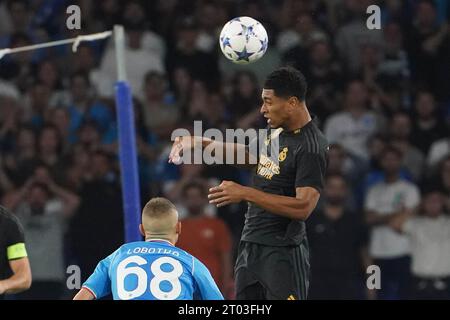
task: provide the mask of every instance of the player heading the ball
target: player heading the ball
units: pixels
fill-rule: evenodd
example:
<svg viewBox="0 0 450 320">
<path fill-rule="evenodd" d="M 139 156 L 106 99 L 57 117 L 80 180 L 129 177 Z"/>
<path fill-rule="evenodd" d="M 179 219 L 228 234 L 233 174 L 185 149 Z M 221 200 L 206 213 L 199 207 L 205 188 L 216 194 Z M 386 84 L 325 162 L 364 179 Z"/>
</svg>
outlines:
<svg viewBox="0 0 450 320">
<path fill-rule="evenodd" d="M 168 200 L 164 198 L 153 198 L 145 206 L 142 213 L 142 223 L 139 228 L 146 241 L 141 241 L 124 244 L 117 250 L 98 264 L 94 272 L 83 285 L 81 289 L 74 298 L 74 300 L 88 300 L 97 299 L 112 293 L 114 300 L 223 300 L 223 297 L 206 266 L 193 256 L 175 246 L 181 231 L 181 223 L 178 218 L 178 213 L 175 206 Z"/>
</svg>

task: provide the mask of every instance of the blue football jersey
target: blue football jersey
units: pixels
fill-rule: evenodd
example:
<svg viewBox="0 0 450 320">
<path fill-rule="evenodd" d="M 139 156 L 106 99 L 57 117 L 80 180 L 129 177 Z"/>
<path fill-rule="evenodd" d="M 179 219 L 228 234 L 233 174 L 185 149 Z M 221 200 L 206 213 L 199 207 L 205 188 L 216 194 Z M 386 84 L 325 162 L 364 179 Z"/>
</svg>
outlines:
<svg viewBox="0 0 450 320">
<path fill-rule="evenodd" d="M 88 290 L 98 299 L 112 293 L 114 300 L 224 300 L 222 295 L 206 266 L 190 254 L 166 241 L 153 240 L 128 243 L 123 245 L 117 250 L 99 263 L 94 272 L 82 286 Z"/>
</svg>

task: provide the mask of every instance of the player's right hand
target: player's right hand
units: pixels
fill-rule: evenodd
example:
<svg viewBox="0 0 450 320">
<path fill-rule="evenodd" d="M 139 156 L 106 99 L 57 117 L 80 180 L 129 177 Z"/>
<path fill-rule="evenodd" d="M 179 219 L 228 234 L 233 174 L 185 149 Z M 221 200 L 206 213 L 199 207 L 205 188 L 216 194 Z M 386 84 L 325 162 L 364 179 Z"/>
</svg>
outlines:
<svg viewBox="0 0 450 320">
<path fill-rule="evenodd" d="M 168 162 L 173 164 L 178 165 L 182 163 L 182 160 L 183 150 L 193 149 L 193 138 L 190 136 L 182 136 L 180 137 L 176 137 L 173 144 L 169 155 L 169 159 Z"/>
</svg>

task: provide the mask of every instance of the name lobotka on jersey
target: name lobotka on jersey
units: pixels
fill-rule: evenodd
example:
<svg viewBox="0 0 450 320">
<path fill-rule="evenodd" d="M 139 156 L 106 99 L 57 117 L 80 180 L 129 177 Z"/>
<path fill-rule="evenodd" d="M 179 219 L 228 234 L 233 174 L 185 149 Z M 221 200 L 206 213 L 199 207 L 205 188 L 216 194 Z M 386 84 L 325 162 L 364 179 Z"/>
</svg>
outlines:
<svg viewBox="0 0 450 320">
<path fill-rule="evenodd" d="M 167 241 L 161 240 L 134 242 L 125 244 L 98 264 L 94 272 L 82 286 L 88 290 L 98 299 L 107 295 L 111 294 L 115 300 L 223 300 L 223 297 L 206 266 L 197 259 L 185 251 L 174 246 Z"/>
</svg>

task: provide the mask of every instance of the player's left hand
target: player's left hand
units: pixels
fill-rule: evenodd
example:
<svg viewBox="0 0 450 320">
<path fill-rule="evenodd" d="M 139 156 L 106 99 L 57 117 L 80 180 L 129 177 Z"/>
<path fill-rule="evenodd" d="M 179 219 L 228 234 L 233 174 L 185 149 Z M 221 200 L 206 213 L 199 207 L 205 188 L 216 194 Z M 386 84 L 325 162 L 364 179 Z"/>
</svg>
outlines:
<svg viewBox="0 0 450 320">
<path fill-rule="evenodd" d="M 223 181 L 219 186 L 213 187 L 209 189 L 209 196 L 208 194 L 209 203 L 216 205 L 217 207 L 221 207 L 230 204 L 234 203 L 238 203 L 244 200 L 244 197 L 247 187 L 241 185 L 237 183 L 230 181 Z"/>
</svg>

